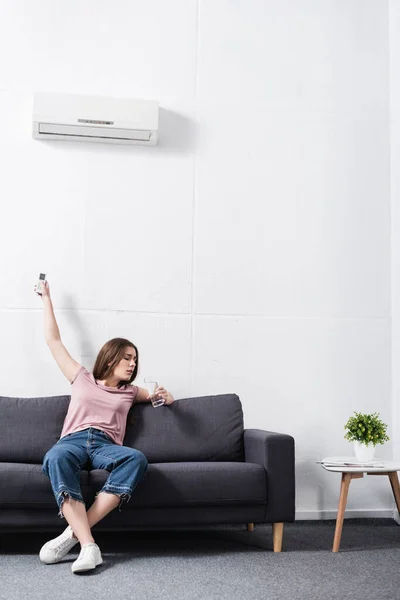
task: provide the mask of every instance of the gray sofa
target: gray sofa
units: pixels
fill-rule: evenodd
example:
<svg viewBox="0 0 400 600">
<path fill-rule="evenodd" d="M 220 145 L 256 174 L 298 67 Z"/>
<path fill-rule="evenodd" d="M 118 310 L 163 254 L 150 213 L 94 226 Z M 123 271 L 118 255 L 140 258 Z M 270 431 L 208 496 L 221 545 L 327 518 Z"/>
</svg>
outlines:
<svg viewBox="0 0 400 600">
<path fill-rule="evenodd" d="M 242 406 L 239 397 L 233 394 L 177 399 L 172 405 L 154 409 L 151 404 L 137 404 L 129 411 L 128 422 L 133 416 L 134 424 L 127 424 L 124 445 L 140 449 L 147 458 L 149 465 L 146 475 L 134 492 L 129 502 L 123 504 L 121 512 L 114 510 L 95 526 L 95 531 L 126 530 L 219 524 L 246 524 L 250 531 L 256 523 L 273 523 L 273 551 L 281 551 L 283 523 L 294 521 L 295 500 L 294 439 L 289 435 L 254 429 L 244 430 Z M 49 480 L 40 469 L 45 453 L 58 441 L 70 399 L 69 395 L 25 398 L 0 396 L 0 531 L 62 531 L 68 523 L 60 518 Z M 80 474 L 82 491 L 88 509 L 110 473 L 104 470 L 82 470 Z"/>
</svg>

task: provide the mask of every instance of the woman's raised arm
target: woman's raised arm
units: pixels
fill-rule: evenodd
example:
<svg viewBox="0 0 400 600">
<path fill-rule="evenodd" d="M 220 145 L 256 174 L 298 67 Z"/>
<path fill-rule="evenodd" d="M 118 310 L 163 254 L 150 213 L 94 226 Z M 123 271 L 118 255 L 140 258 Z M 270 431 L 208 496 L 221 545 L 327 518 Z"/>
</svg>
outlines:
<svg viewBox="0 0 400 600">
<path fill-rule="evenodd" d="M 50 294 L 49 283 L 46 281 L 38 284 L 42 287 L 39 291 L 35 285 L 35 289 L 36 294 L 40 291 L 44 307 L 44 333 L 46 342 L 49 347 L 51 352 L 59 367 L 70 383 L 74 381 L 77 373 L 82 366 L 71 357 L 61 340 L 59 329 L 55 317 Z"/>
<path fill-rule="evenodd" d="M 43 302 L 44 308 L 44 330 L 45 340 L 47 344 L 54 341 L 61 340 L 59 329 L 54 314 L 49 285 L 47 281 L 40 281 L 35 287 L 34 289 L 37 294 L 41 296 Z M 40 289 L 37 287 L 40 286 Z"/>
</svg>

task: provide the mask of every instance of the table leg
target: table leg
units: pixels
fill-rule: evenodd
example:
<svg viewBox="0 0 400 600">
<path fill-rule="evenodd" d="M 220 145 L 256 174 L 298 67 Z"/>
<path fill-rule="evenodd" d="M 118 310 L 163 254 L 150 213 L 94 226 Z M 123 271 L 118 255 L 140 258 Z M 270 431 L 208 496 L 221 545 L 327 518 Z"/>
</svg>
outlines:
<svg viewBox="0 0 400 600">
<path fill-rule="evenodd" d="M 399 514 L 400 512 L 400 487 L 397 472 L 389 472 L 388 475 L 397 507 Z"/>
<path fill-rule="evenodd" d="M 339 503 L 336 524 L 333 547 L 332 552 L 338 552 L 340 544 L 345 510 L 350 482 L 352 477 L 352 473 L 342 473 L 341 487 Z"/>
<path fill-rule="evenodd" d="M 274 552 L 281 552 L 282 547 L 283 527 L 283 523 L 281 522 L 276 522 L 272 524 L 273 536 L 273 548 Z"/>
</svg>

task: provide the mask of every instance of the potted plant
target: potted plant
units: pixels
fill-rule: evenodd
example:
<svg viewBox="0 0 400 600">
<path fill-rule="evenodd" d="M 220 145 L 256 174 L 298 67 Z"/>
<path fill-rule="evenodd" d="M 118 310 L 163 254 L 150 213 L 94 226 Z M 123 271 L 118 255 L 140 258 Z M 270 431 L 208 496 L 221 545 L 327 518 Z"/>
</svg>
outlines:
<svg viewBox="0 0 400 600">
<path fill-rule="evenodd" d="M 387 425 L 379 419 L 379 413 L 367 414 L 358 413 L 354 411 L 356 415 L 349 418 L 345 426 L 346 433 L 344 437 L 349 441 L 353 441 L 356 458 L 361 461 L 368 461 L 372 460 L 375 452 L 375 448 L 378 443 L 382 444 L 386 441 L 390 440 L 386 433 Z"/>
</svg>

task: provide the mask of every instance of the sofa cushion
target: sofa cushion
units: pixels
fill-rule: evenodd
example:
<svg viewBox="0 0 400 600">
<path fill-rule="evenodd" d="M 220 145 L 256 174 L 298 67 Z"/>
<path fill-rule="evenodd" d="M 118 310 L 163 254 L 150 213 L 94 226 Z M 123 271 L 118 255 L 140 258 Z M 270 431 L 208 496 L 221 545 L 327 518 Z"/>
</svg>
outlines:
<svg viewBox="0 0 400 600">
<path fill-rule="evenodd" d="M 172 405 L 154 409 L 150 403 L 140 403 L 134 406 L 127 417 L 129 422 L 131 414 L 135 422 L 133 425 L 128 424 L 123 444 L 136 448 L 144 453 L 149 463 L 201 461 L 244 461 L 243 428 L 243 414 L 240 399 L 236 394 L 224 394 L 226 395 L 207 396 L 176 400 Z"/>
<path fill-rule="evenodd" d="M 126 504 L 127 508 L 140 507 L 172 507 L 189 506 L 254 505 L 266 503 L 266 473 L 263 467 L 254 463 L 228 462 L 180 462 L 178 463 L 158 463 L 150 465 L 144 478 L 134 491 L 130 501 Z M 30 505 L 32 507 L 49 506 L 58 509 L 49 480 L 41 470 L 41 465 L 10 463 L 0 463 L 0 508 Z M 86 501 L 92 501 L 96 492 L 100 491 L 110 472 L 103 470 L 88 471 L 82 470 L 80 474 L 81 490 Z"/>
<path fill-rule="evenodd" d="M 137 403 L 129 412 L 128 423 L 132 416 L 136 423 L 127 425 L 124 445 L 139 449 L 144 453 L 149 463 L 159 462 L 196 461 L 244 461 L 243 436 L 243 414 L 240 400 L 236 394 L 226 394 L 176 400 L 172 405 L 154 409 L 150 403 Z M 30 398 L 0 397 L 0 462 L 31 463 L 41 464 L 46 453 L 59 439 L 70 400 L 70 395 Z"/>
<path fill-rule="evenodd" d="M 0 396 L 0 462 L 29 463 L 42 463 L 45 454 L 58 440 L 60 436 L 64 419 L 70 402 L 70 395 L 58 396 L 24 398 Z"/>
<path fill-rule="evenodd" d="M 253 505 L 266 503 L 266 471 L 263 467 L 254 463 L 232 462 L 187 462 L 155 463 L 150 465 L 144 478 L 136 488 L 127 506 L 131 508 L 138 507 L 173 507 L 202 505 L 206 506 L 227 505 Z M 108 473 L 103 470 L 91 470 L 89 474 L 89 486 L 95 488 L 96 492 L 100 490 L 107 478 Z"/>
<path fill-rule="evenodd" d="M 57 504 L 51 486 L 49 478 L 42 472 L 40 465 L 25 463 L 10 463 L 4 462 L 0 464 L 0 508 L 4 508 L 8 506 L 25 505 L 36 506 L 51 506 L 57 508 Z M 80 476 L 80 483 L 83 495 L 88 493 L 88 471 L 81 471 Z"/>
</svg>

